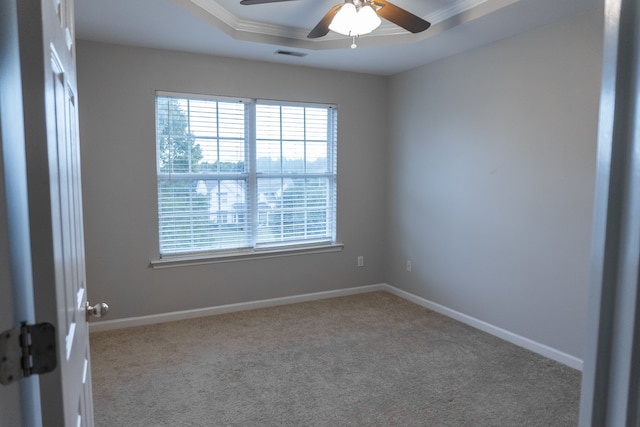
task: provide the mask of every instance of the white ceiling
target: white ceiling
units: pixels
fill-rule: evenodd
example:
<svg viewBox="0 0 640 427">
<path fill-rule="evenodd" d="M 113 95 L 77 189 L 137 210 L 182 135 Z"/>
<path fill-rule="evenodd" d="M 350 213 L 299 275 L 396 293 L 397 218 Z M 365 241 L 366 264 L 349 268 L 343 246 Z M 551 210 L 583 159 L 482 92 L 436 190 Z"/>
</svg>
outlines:
<svg viewBox="0 0 640 427">
<path fill-rule="evenodd" d="M 320 39 L 308 40 L 306 35 L 338 0 L 304 0 L 248 6 L 240 6 L 240 0 L 76 0 L 76 35 L 80 39 L 250 59 L 289 64 L 383 75 L 390 75 L 542 25 L 601 5 L 602 0 L 393 0 L 394 4 L 431 22 L 432 26 L 423 33 L 411 34 L 388 22 L 372 33 L 358 38 L 358 49 L 350 49 L 352 39 L 332 33 Z M 299 57 L 276 54 L 278 49 L 307 55 Z"/>
</svg>

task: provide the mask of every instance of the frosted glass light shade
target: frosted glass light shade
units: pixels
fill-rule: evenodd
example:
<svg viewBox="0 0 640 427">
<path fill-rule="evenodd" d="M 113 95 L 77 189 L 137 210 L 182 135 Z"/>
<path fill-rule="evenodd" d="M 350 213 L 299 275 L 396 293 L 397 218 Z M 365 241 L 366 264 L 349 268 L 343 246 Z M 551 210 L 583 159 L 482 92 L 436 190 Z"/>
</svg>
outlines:
<svg viewBox="0 0 640 427">
<path fill-rule="evenodd" d="M 371 6 L 366 5 L 357 10 L 353 3 L 345 3 L 337 12 L 328 29 L 347 36 L 357 36 L 370 33 L 374 30 L 381 24 L 381 20 Z"/>
<path fill-rule="evenodd" d="M 374 30 L 381 24 L 381 20 L 371 6 L 366 5 L 359 10 L 357 14 L 356 25 L 356 29 L 357 35 L 367 34 L 372 32 Z"/>
<path fill-rule="evenodd" d="M 329 29 L 338 33 L 345 35 L 350 36 L 353 29 L 353 25 L 357 19 L 357 12 L 355 7 L 353 3 L 345 3 L 338 11 L 334 17 L 330 25 L 329 24 Z"/>
</svg>

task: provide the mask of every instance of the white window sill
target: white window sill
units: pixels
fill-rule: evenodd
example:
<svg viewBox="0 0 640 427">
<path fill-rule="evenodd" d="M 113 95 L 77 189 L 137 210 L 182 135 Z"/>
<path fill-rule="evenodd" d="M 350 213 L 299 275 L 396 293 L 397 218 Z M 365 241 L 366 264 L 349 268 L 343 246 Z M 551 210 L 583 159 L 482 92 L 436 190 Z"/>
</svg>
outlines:
<svg viewBox="0 0 640 427">
<path fill-rule="evenodd" d="M 338 252 L 343 250 L 344 245 L 340 243 L 331 244 L 312 246 L 301 246 L 283 247 L 243 252 L 212 254 L 194 254 L 181 256 L 177 255 L 167 256 L 163 258 L 151 261 L 150 264 L 153 269 L 159 269 L 207 264 L 232 262 L 281 257 L 300 255 L 325 253 Z"/>
</svg>

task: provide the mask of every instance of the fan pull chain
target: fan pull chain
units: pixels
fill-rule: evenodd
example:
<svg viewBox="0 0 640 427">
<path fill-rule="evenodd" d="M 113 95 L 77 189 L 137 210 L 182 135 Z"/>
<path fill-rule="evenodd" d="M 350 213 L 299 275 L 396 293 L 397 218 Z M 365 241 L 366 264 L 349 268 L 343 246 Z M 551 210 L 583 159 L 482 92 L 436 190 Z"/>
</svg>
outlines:
<svg viewBox="0 0 640 427">
<path fill-rule="evenodd" d="M 356 37 L 357 36 L 352 36 L 352 42 L 351 49 L 355 49 L 357 46 L 355 41 Z"/>
</svg>

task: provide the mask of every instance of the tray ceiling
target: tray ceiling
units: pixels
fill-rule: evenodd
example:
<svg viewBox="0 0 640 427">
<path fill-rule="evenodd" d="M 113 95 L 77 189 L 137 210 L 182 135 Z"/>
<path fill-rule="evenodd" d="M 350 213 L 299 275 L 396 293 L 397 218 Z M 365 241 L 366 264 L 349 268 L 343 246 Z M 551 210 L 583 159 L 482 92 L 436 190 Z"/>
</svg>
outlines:
<svg viewBox="0 0 640 427">
<path fill-rule="evenodd" d="M 422 33 L 412 34 L 384 20 L 383 25 L 372 33 L 358 38 L 358 49 L 350 49 L 351 39 L 331 32 L 326 37 L 310 40 L 306 35 L 338 0 L 303 0 L 247 6 L 240 5 L 238 0 L 76 0 L 76 32 L 79 39 L 224 56 L 383 75 L 390 75 L 542 25 L 591 8 L 601 6 L 602 0 L 397 0 L 393 3 L 431 22 L 432 26 Z M 276 52 L 294 53 L 283 55 Z"/>
</svg>

